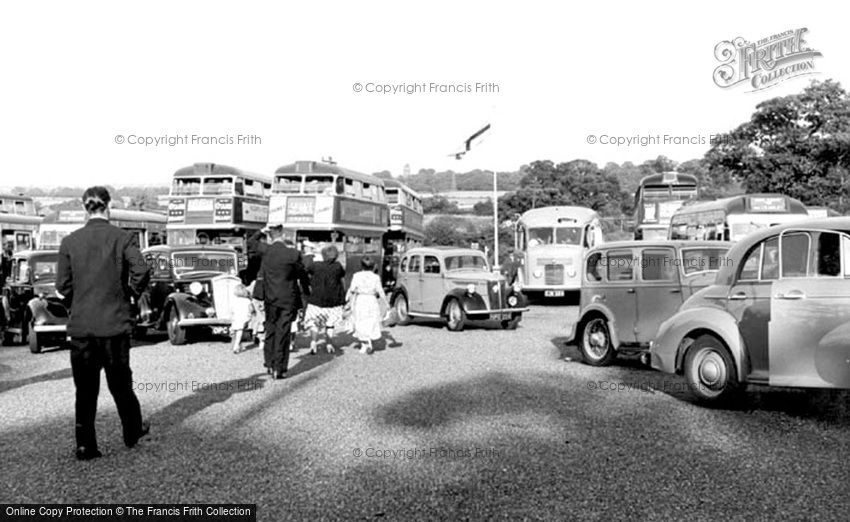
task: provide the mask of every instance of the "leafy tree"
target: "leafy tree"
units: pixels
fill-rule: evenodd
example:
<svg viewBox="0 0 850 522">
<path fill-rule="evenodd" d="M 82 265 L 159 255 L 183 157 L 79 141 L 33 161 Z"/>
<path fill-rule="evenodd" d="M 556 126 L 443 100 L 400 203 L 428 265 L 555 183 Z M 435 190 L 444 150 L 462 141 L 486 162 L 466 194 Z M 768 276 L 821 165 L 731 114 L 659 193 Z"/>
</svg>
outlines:
<svg viewBox="0 0 850 522">
<path fill-rule="evenodd" d="M 493 213 L 493 203 L 491 198 L 488 198 L 486 201 L 482 201 L 475 203 L 472 209 L 472 214 L 480 216 L 491 216 Z"/>
<path fill-rule="evenodd" d="M 850 99 L 839 83 L 829 80 L 823 82 L 813 81 L 802 93 L 770 99 L 758 105 L 751 119 L 730 132 L 721 136 L 705 157 L 710 173 L 714 175 L 726 172 L 741 182 L 747 192 L 778 192 L 797 198 L 810 205 L 826 205 L 842 212 L 850 209 L 847 184 L 850 167 Z"/>
<path fill-rule="evenodd" d="M 449 201 L 446 197 L 440 196 L 436 196 L 428 198 L 424 198 L 422 202 L 423 210 L 424 214 L 456 214 L 461 212 L 456 203 Z"/>
</svg>

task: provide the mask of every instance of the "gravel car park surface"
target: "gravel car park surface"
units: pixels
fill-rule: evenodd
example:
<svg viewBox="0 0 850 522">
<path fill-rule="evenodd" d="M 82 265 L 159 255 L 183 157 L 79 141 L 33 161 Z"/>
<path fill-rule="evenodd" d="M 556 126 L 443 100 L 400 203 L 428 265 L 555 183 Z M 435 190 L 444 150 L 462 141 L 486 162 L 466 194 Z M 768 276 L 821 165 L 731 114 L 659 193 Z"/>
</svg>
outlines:
<svg viewBox="0 0 850 522">
<path fill-rule="evenodd" d="M 267 380 L 258 349 L 233 356 L 224 340 L 214 340 L 174 347 L 161 337 L 135 346 L 130 357 L 143 413 L 152 421 L 152 434 L 131 451 L 123 448 L 116 411 L 103 378 L 97 427 L 103 458 L 86 463 L 73 460 L 74 391 L 67 350 L 32 355 L 25 346 L 0 348 L 0 502 L 161 503 L 257 503 L 260 520 L 325 519 L 586 519 L 604 517 L 651 519 L 689 518 L 704 519 L 845 519 L 850 505 L 850 415 L 847 392 L 751 389 L 733 409 L 711 409 L 692 404 L 680 378 L 651 371 L 636 361 L 625 361 L 604 369 L 581 364 L 576 348 L 564 346 L 561 336 L 577 310 L 572 306 L 534 304 L 515 332 L 484 325 L 453 334 L 437 323 L 390 328 L 386 339 L 370 357 L 346 347 L 332 355 L 308 355 L 306 338 L 299 338 L 286 381 Z"/>
</svg>

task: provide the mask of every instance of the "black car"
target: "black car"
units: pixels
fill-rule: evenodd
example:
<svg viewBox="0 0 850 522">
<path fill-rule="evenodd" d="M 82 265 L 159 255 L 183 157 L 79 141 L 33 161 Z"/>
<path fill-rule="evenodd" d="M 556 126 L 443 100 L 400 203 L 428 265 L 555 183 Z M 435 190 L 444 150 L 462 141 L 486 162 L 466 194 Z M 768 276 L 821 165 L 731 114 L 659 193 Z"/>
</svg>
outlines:
<svg viewBox="0 0 850 522">
<path fill-rule="evenodd" d="M 41 353 L 43 346 L 62 345 L 66 338 L 66 329 L 69 318 L 69 304 L 56 294 L 55 287 L 58 258 L 58 250 L 27 250 L 16 253 L 12 258 L 10 273 L 3 289 L 2 303 L 3 315 L 3 339 L 5 343 L 28 343 L 32 353 Z"/>
<path fill-rule="evenodd" d="M 191 332 L 200 329 L 210 329 L 215 333 L 227 333 L 231 322 L 231 308 L 235 287 L 241 283 L 238 274 L 244 263 L 236 250 L 228 246 L 193 245 L 177 246 L 162 245 L 143 250 L 146 263 L 153 269 L 150 283 L 138 300 L 138 320 L 135 333 L 136 338 L 143 336 L 150 328 L 167 331 L 170 342 L 174 345 L 185 344 Z"/>
</svg>

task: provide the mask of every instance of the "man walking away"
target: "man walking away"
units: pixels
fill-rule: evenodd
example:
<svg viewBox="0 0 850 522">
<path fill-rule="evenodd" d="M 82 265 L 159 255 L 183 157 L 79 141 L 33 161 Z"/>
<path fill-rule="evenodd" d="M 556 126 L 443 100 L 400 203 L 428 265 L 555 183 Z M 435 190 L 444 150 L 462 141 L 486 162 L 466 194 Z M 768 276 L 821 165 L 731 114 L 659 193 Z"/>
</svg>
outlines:
<svg viewBox="0 0 850 522">
<path fill-rule="evenodd" d="M 104 187 L 97 186 L 86 189 L 82 199 L 88 218 L 86 225 L 63 239 L 60 245 L 56 286 L 57 292 L 72 302 L 67 332 L 71 339 L 71 364 L 76 393 L 76 456 L 80 461 L 100 457 L 95 432 L 95 421 L 100 383 L 100 371 L 104 368 L 109 389 L 116 404 L 123 428 L 124 444 L 131 449 L 149 430 L 148 422 L 143 421 L 138 400 L 132 388 L 132 374 L 129 363 L 130 335 L 132 328 L 131 297 L 138 297 L 150 278 L 149 270 L 139 250 L 135 236 L 112 225 L 108 222 L 110 195 Z"/>
<path fill-rule="evenodd" d="M 266 338 L 265 347 L 269 373 L 273 371 L 274 379 L 284 379 L 288 366 L 291 332 L 291 325 L 297 314 L 301 301 L 301 287 L 305 295 L 309 295 L 309 283 L 301 255 L 297 250 L 284 244 L 282 226 L 269 228 L 269 234 L 271 241 L 264 254 L 258 278 L 262 284 L 262 293 L 266 317 L 265 332 Z"/>
</svg>

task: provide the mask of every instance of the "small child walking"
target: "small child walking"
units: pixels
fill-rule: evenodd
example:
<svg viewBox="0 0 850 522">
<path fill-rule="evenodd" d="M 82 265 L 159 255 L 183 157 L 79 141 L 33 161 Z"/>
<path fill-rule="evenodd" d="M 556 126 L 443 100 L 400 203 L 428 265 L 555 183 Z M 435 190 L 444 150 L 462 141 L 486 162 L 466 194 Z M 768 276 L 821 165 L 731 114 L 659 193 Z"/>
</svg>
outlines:
<svg viewBox="0 0 850 522">
<path fill-rule="evenodd" d="M 248 289 L 241 284 L 235 287 L 234 292 L 235 298 L 232 304 L 232 315 L 231 332 L 233 343 L 232 353 L 237 354 L 243 352 L 242 341 L 243 333 L 255 313 L 253 304 Z"/>
</svg>

